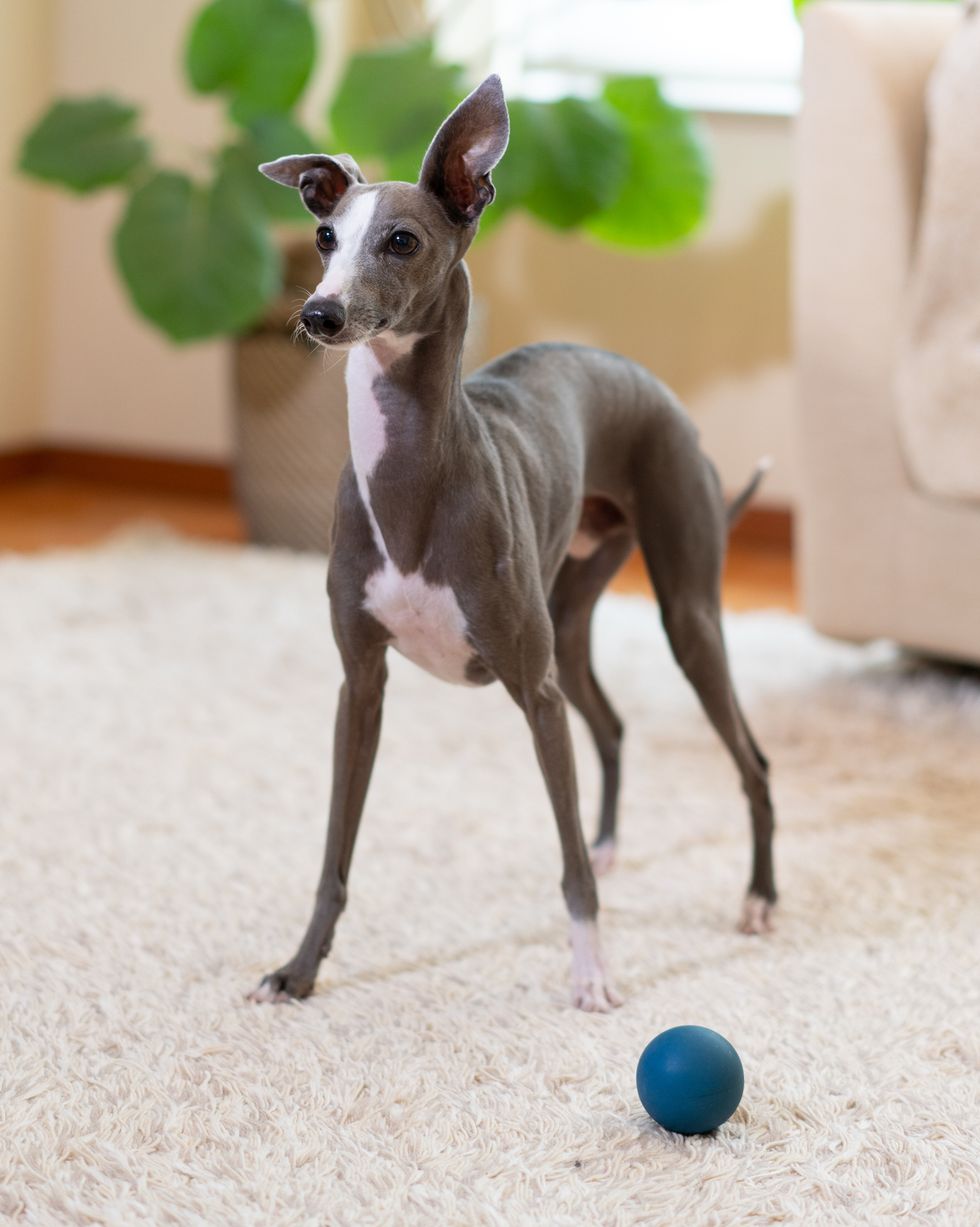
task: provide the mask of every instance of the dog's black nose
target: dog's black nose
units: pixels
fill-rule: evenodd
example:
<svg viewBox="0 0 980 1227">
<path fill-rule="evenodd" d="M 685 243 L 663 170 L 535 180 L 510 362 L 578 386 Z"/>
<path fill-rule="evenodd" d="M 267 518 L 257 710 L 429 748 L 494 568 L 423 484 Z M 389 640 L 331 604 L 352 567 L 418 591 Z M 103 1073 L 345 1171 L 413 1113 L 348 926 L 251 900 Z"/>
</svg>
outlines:
<svg viewBox="0 0 980 1227">
<path fill-rule="evenodd" d="M 346 311 L 337 299 L 311 299 L 302 310 L 301 318 L 306 328 L 312 335 L 335 336 L 343 327 L 346 321 Z"/>
</svg>

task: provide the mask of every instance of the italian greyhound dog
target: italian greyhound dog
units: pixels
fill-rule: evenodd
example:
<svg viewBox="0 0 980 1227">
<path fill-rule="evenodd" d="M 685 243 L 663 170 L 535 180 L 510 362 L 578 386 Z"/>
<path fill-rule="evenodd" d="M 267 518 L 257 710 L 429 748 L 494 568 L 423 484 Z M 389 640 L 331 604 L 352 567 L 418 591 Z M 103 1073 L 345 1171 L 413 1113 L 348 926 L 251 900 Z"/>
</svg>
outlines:
<svg viewBox="0 0 980 1227">
<path fill-rule="evenodd" d="M 446 118 L 425 155 L 418 183 L 368 183 L 349 156 L 291 155 L 259 167 L 267 177 L 296 189 L 315 218 L 324 274 L 302 309 L 300 326 L 319 346 L 345 351 L 351 457 L 340 480 L 327 579 L 333 630 L 344 670 L 335 727 L 332 790 L 325 855 L 311 920 L 295 955 L 250 993 L 252 1001 L 280 1001 L 309 995 L 347 899 L 349 868 L 379 740 L 388 646 L 444 681 L 474 685 L 500 681 L 525 714 L 557 823 L 563 862 L 561 885 L 570 918 L 573 1005 L 603 1012 L 621 1003 L 599 949 L 595 873 L 609 868 L 614 850 L 622 725 L 591 671 L 590 624 L 596 599 L 638 541 L 657 596 L 670 647 L 738 768 L 751 813 L 754 859 L 740 928 L 752 934 L 767 930 L 776 896 L 771 851 L 773 824 L 766 765 L 733 692 L 720 618 L 720 577 L 729 526 L 759 484 L 761 468 L 727 511 L 715 470 L 699 449 L 697 431 L 671 392 L 640 365 L 612 353 L 573 344 L 536 343 L 512 350 L 462 381 L 461 354 L 471 295 L 464 257 L 494 191 L 490 175 L 508 145 L 509 122 L 500 79 L 491 75 Z M 565 698 L 582 714 L 595 740 L 603 771 L 601 818 L 590 861 L 580 823 Z"/>
</svg>

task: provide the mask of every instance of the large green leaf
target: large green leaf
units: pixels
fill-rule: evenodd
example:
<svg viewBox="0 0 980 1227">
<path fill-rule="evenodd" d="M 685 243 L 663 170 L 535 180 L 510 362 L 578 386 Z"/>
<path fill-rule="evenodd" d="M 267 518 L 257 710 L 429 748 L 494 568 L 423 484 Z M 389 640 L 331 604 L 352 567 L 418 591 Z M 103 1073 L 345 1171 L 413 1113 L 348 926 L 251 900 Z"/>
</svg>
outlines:
<svg viewBox="0 0 980 1227">
<path fill-rule="evenodd" d="M 586 231 L 598 240 L 636 249 L 651 249 L 668 245 L 688 235 L 702 220 L 707 208 L 710 174 L 707 156 L 691 119 L 684 112 L 666 102 L 655 79 L 648 77 L 618 77 L 607 80 L 602 97 L 624 118 L 628 142 L 628 167 L 619 192 L 610 205 L 584 223 Z"/>
<path fill-rule="evenodd" d="M 259 163 L 271 161 L 286 155 L 316 152 L 315 143 L 305 130 L 287 116 L 271 115 L 256 118 L 243 129 L 239 141 L 224 148 L 219 155 L 219 167 L 234 192 L 252 197 L 257 208 L 276 221 L 311 224 L 311 217 L 302 204 L 298 192 L 285 191 L 282 186 L 269 180 L 257 170 Z"/>
<path fill-rule="evenodd" d="M 443 120 L 467 92 L 461 67 L 439 62 L 434 58 L 432 41 L 428 39 L 407 44 L 359 53 L 351 57 L 330 108 L 329 121 L 337 152 L 347 151 L 357 158 L 381 157 L 391 178 L 416 181 L 425 151 Z"/>
<path fill-rule="evenodd" d="M 262 215 L 255 210 L 250 199 L 237 193 L 227 176 L 219 174 L 211 185 L 202 186 L 175 172 L 158 172 L 133 194 L 115 236 L 115 253 L 119 270 L 139 311 L 175 341 L 198 339 L 240 330 L 256 319 L 279 286 L 279 254 L 269 239 Z"/>
<path fill-rule="evenodd" d="M 199 14 L 190 31 L 186 51 L 186 67 L 192 86 L 201 93 L 224 92 L 231 96 L 233 117 L 243 122 L 257 115 L 288 111 L 299 98 L 309 78 L 316 55 L 316 33 L 306 5 L 301 0 L 213 0 Z"/>
<path fill-rule="evenodd" d="M 23 171 L 38 178 L 55 182 L 80 193 L 125 180 L 148 157 L 149 143 L 132 131 L 139 110 L 109 97 L 97 97 L 83 100 L 60 100 L 54 103 L 25 138 L 20 153 L 19 165 Z"/>
<path fill-rule="evenodd" d="M 616 198 L 627 168 L 627 141 L 624 126 L 616 111 L 602 100 L 586 100 L 568 97 L 548 104 L 516 99 L 509 104 L 511 127 L 509 148 L 493 176 L 498 198 L 493 207 L 499 215 L 514 206 L 521 206 L 546 223 L 558 229 L 571 229 Z"/>
</svg>

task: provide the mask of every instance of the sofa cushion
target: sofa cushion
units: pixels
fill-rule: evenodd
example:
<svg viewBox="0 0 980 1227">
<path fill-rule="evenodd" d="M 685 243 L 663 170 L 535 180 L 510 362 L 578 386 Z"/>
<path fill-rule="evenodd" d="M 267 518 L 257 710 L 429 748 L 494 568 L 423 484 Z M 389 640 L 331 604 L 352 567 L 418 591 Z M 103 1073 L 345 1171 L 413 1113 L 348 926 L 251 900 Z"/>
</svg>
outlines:
<svg viewBox="0 0 980 1227">
<path fill-rule="evenodd" d="M 904 455 L 914 481 L 928 493 L 956 499 L 980 500 L 980 4 L 972 0 L 934 69 L 927 99 L 929 138 L 924 192 L 909 291 L 907 322 L 898 363 L 898 423 Z"/>
</svg>

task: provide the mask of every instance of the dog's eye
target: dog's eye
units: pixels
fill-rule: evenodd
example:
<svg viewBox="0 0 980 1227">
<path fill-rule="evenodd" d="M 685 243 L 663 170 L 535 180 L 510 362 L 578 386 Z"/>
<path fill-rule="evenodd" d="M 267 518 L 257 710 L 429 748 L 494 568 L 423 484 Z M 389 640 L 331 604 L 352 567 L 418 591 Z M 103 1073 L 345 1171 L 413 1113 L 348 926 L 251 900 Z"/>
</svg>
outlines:
<svg viewBox="0 0 980 1227">
<path fill-rule="evenodd" d="M 391 237 L 389 241 L 389 249 L 396 254 L 403 255 L 407 255 L 412 253 L 418 248 L 419 244 L 418 239 L 408 231 L 397 231 Z"/>
<path fill-rule="evenodd" d="M 316 244 L 319 249 L 326 252 L 333 251 L 336 246 L 336 237 L 332 226 L 323 226 L 316 231 Z"/>
</svg>

